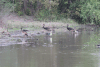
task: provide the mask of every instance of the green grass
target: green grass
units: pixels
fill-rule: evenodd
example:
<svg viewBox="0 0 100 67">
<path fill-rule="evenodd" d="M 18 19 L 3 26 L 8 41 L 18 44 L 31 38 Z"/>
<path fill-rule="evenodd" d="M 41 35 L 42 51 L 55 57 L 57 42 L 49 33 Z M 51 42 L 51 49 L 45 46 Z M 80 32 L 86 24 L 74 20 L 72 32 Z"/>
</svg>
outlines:
<svg viewBox="0 0 100 67">
<path fill-rule="evenodd" d="M 45 24 L 46 26 L 51 26 L 51 27 L 54 26 L 54 27 L 62 27 L 62 26 L 67 26 L 68 23 L 70 25 L 70 27 L 73 27 L 78 25 L 78 23 L 76 23 L 75 21 L 69 18 L 68 19 L 64 18 L 62 20 L 58 20 L 54 22 L 50 21 L 50 22 L 44 22 L 44 21 L 26 21 L 25 18 L 28 18 L 28 17 L 25 17 L 25 18 L 22 17 L 19 17 L 19 18 L 21 18 L 21 20 L 19 19 L 19 20 L 15 20 L 16 19 L 6 20 L 6 23 L 8 26 L 7 26 L 9 30 L 9 31 L 16 31 L 16 30 L 20 30 L 20 29 L 22 27 L 23 29 L 28 29 L 28 30 L 31 30 L 33 31 L 38 29 L 42 29 L 43 24 Z M 17 19 L 18 19 L 18 16 Z M 22 20 L 22 19 L 24 19 Z M 24 21 L 23 21 L 24 20 Z M 6 29 L 6 28 L 5 29 Z"/>
</svg>

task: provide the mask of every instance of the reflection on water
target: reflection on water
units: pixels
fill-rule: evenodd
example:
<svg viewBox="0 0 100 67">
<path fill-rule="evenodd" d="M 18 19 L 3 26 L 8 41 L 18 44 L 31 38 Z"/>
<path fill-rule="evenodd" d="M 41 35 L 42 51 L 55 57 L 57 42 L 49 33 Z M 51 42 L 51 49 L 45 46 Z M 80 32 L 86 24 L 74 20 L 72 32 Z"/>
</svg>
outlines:
<svg viewBox="0 0 100 67">
<path fill-rule="evenodd" d="M 16 40 L 20 43 L 15 42 L 17 43 L 15 45 L 3 46 L 0 47 L 0 67 L 100 67 L 100 59 L 99 61 L 100 57 L 100 49 L 95 47 L 88 46 L 86 49 L 82 49 L 83 46 L 84 48 L 84 43 L 88 42 L 89 41 L 91 36 L 93 35 L 91 34 L 96 34 L 97 36 L 97 33 L 93 31 L 84 31 L 80 32 L 77 34 L 73 34 L 72 32 L 68 31 L 67 32 L 63 32 L 54 34 L 52 36 L 44 35 L 37 36 L 34 38 L 30 38 L 24 39 L 26 38 L 22 38 L 18 40 Z M 6 41 L 8 40 L 6 39 L 5 39 Z"/>
</svg>

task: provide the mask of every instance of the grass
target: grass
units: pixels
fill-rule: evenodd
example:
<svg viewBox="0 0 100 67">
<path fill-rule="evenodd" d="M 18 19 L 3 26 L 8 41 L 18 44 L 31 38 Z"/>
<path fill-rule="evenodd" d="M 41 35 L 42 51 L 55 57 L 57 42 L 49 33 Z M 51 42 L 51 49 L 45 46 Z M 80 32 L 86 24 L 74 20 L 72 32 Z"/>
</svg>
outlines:
<svg viewBox="0 0 100 67">
<path fill-rule="evenodd" d="M 61 21 L 57 22 L 42 22 L 38 21 L 28 22 L 23 22 L 10 20 L 7 21 L 8 27 L 9 28 L 13 28 L 13 30 L 17 30 L 21 28 L 21 27 L 25 28 L 29 28 L 27 29 L 31 30 L 29 29 L 33 30 L 37 29 L 41 29 L 43 24 L 45 24 L 47 26 L 51 26 L 52 28 L 52 26 L 56 27 L 60 27 L 65 26 L 68 24 L 71 26 L 75 26 L 79 25 L 70 19 L 69 19 L 65 21 L 67 22 L 66 23 L 62 21 L 61 23 Z"/>
<path fill-rule="evenodd" d="M 22 26 L 25 30 L 25 28 L 29 30 L 33 30 L 42 29 L 43 24 L 45 24 L 47 26 L 53 27 L 52 26 L 56 27 L 60 27 L 65 26 L 66 27 L 68 23 L 70 26 L 71 27 L 76 26 L 79 24 L 77 23 L 73 20 L 69 18 L 68 19 L 64 18 L 62 20 L 58 20 L 51 22 L 53 21 L 49 22 L 39 21 L 34 21 L 32 17 L 26 16 L 22 16 L 20 17 L 13 14 L 14 15 L 10 15 L 6 17 L 4 17 L 4 22 L 7 24 L 4 26 L 8 27 L 9 31 L 14 31 L 19 30 Z M 6 28 L 5 29 L 6 31 Z"/>
</svg>

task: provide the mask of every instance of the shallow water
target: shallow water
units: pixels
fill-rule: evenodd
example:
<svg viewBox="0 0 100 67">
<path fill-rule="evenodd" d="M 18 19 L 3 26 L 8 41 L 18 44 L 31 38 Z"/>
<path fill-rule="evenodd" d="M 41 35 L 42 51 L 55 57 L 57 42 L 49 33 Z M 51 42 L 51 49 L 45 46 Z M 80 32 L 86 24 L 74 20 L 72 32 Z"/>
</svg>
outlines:
<svg viewBox="0 0 100 67">
<path fill-rule="evenodd" d="M 69 31 L 59 32 L 55 33 L 51 36 L 45 35 L 41 35 L 32 37 L 24 38 L 23 37 L 11 38 L 10 37 L 6 38 L 0 39 L 2 47 L 1 45 L 0 50 L 0 67 L 100 67 L 100 49 L 95 46 L 88 46 L 87 42 L 89 42 L 92 35 L 98 35 L 99 29 L 97 29 L 93 31 L 82 31 L 77 34 L 75 34 Z M 85 48 L 83 47 L 86 46 Z"/>
</svg>

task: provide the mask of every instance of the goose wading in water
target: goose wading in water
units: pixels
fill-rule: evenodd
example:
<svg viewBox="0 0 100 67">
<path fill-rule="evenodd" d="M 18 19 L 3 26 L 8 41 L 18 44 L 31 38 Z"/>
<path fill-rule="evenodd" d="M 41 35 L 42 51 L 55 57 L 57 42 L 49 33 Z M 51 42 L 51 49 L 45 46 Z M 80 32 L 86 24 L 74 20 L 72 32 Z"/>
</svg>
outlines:
<svg viewBox="0 0 100 67">
<path fill-rule="evenodd" d="M 67 30 L 74 32 L 76 35 L 78 32 L 78 31 L 70 27 L 69 28 L 69 24 L 67 24 Z"/>
<path fill-rule="evenodd" d="M 74 31 L 74 29 L 70 27 L 69 26 L 68 28 L 69 24 L 67 24 L 67 29 L 70 31 Z"/>
</svg>

